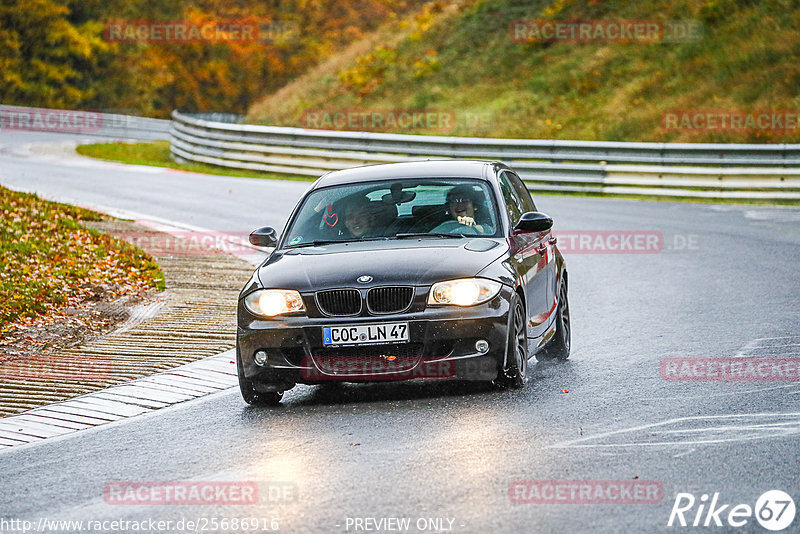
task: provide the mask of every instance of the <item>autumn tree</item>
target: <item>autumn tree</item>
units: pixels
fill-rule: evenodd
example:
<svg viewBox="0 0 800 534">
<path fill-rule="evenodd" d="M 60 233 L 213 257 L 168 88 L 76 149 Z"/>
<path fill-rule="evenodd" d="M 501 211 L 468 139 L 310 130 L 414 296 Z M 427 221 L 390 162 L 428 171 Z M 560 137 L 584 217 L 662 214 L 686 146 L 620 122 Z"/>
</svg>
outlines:
<svg viewBox="0 0 800 534">
<path fill-rule="evenodd" d="M 422 0 L 305 0 L 260 2 L 253 0 L 5 0 L 0 9 L 0 103 L 53 107 L 77 107 L 118 111 L 165 117 L 175 108 L 191 111 L 223 111 L 244 113 L 257 98 L 275 90 L 392 16 L 420 5 Z M 218 42 L 117 42 L 104 39 L 105 27 L 113 20 L 188 21 L 197 24 L 236 20 L 257 21 L 261 37 L 256 41 L 234 40 Z"/>
</svg>

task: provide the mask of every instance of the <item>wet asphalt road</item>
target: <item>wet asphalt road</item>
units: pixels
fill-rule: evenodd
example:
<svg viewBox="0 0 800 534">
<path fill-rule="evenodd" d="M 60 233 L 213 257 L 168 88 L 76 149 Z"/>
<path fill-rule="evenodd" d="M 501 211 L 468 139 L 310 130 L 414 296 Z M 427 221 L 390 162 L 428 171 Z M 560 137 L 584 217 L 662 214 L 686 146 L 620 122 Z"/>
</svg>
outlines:
<svg viewBox="0 0 800 534">
<path fill-rule="evenodd" d="M 412 383 L 294 388 L 279 408 L 247 408 L 235 389 L 148 415 L 0 454 L 0 514 L 1 518 L 99 520 L 276 519 L 281 532 L 391 532 L 366 519 L 410 518 L 409 532 L 635 532 L 673 531 L 667 525 L 677 492 L 719 494 L 719 504 L 750 504 L 767 490 L 782 489 L 800 503 L 800 384 L 796 381 L 695 382 L 663 380 L 658 370 L 661 359 L 679 357 L 800 357 L 800 209 L 538 196 L 536 206 L 556 219 L 556 231 L 656 231 L 663 235 L 663 251 L 646 254 L 593 254 L 567 251 L 574 349 L 569 361 L 534 365 L 524 390 L 499 392 L 474 384 Z M 0 184 L 38 191 L 42 196 L 128 210 L 220 231 L 247 231 L 262 224 L 280 225 L 308 183 L 276 182 L 125 168 L 24 155 L 19 144 L 50 139 L 45 134 L 0 134 Z M 105 485 L 115 481 L 189 481 L 252 481 L 261 487 L 259 503 L 248 505 L 180 506 L 107 504 L 102 496 Z M 664 497 L 656 504 L 514 504 L 508 493 L 513 481 L 634 481 L 660 482 Z M 764 532 L 752 516 L 738 532 Z M 278 499 L 268 488 L 290 487 L 291 493 Z M 427 528 L 424 520 L 439 518 L 438 529 Z M 738 531 L 726 523 L 712 531 Z M 800 530 L 799 518 L 785 532 Z M 697 505 L 685 517 L 693 522 Z"/>
</svg>

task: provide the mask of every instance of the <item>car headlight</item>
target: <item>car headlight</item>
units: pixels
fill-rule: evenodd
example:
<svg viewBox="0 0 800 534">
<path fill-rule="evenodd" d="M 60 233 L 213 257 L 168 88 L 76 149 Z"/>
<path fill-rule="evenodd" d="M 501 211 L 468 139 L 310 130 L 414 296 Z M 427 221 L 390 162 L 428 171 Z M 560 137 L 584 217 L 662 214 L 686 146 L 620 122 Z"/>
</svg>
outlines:
<svg viewBox="0 0 800 534">
<path fill-rule="evenodd" d="M 435 305 L 445 305 L 472 306 L 486 302 L 498 294 L 502 285 L 498 282 L 481 278 L 468 278 L 439 282 L 434 284 L 431 289 L 428 298 L 428 304 Z"/>
<path fill-rule="evenodd" d="M 261 289 L 248 294 L 244 299 L 245 307 L 252 313 L 259 316 L 271 317 L 283 314 L 301 312 L 305 312 L 305 307 L 300 294 L 297 290 L 274 289 Z"/>
</svg>

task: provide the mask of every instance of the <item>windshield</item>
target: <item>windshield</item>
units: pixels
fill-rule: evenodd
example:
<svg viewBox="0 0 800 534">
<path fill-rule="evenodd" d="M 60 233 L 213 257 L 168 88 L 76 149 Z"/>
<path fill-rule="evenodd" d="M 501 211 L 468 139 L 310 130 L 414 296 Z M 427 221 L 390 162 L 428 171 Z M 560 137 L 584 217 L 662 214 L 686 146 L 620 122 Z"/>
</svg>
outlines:
<svg viewBox="0 0 800 534">
<path fill-rule="evenodd" d="M 498 218 L 493 195 L 485 181 L 453 178 L 449 179 L 402 179 L 329 187 L 313 191 L 304 201 L 287 232 L 285 240 L 285 247 L 305 246 L 316 243 L 411 237 L 499 236 Z"/>
</svg>

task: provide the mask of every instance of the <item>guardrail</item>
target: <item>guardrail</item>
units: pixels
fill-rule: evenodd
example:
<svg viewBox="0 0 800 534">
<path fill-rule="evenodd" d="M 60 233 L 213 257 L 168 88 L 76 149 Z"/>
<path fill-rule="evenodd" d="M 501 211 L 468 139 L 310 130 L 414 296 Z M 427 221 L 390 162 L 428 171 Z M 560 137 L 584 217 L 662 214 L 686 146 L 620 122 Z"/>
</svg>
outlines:
<svg viewBox="0 0 800 534">
<path fill-rule="evenodd" d="M 104 127 L 100 131 L 100 135 L 140 140 L 166 140 L 170 139 L 170 120 L 140 117 L 128 115 L 108 114 L 102 114 Z"/>
<path fill-rule="evenodd" d="M 169 140 L 170 121 L 166 120 L 97 111 L 49 109 L 7 105 L 0 105 L 0 130 L 49 132 L 54 133 L 69 133 L 82 135 L 139 140 Z"/>
<path fill-rule="evenodd" d="M 223 123 L 197 119 L 174 110 L 170 129 L 171 151 L 175 159 L 206 163 L 224 167 L 316 177 L 328 171 L 368 164 L 443 159 L 477 159 L 500 160 L 515 168 L 532 191 L 569 192 L 744 199 L 800 199 L 800 145 L 777 144 L 767 145 L 663 143 L 637 143 L 450 137 L 319 130 Z"/>
</svg>

